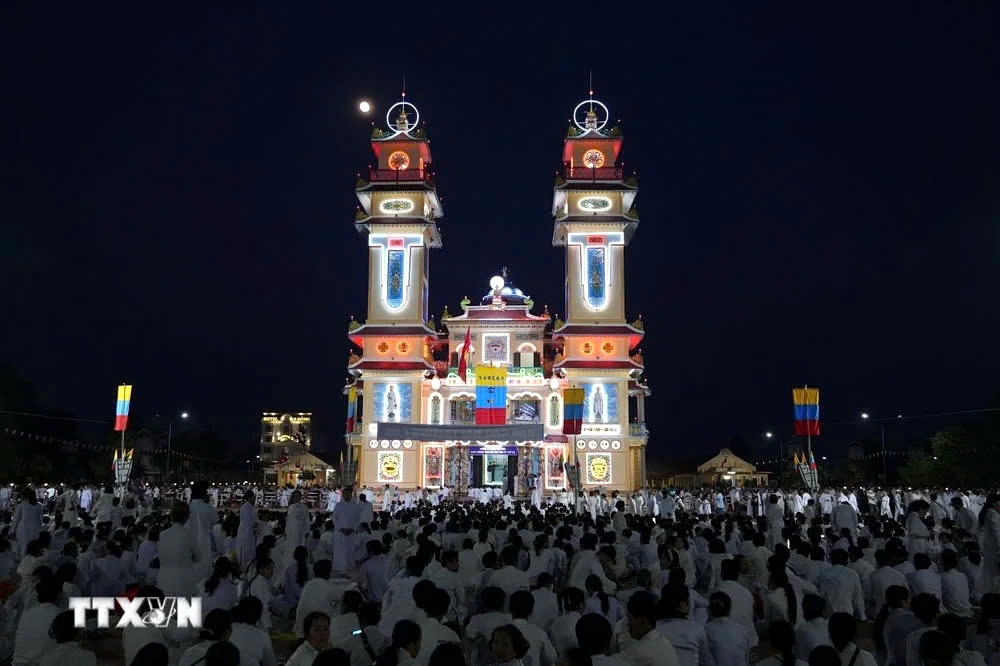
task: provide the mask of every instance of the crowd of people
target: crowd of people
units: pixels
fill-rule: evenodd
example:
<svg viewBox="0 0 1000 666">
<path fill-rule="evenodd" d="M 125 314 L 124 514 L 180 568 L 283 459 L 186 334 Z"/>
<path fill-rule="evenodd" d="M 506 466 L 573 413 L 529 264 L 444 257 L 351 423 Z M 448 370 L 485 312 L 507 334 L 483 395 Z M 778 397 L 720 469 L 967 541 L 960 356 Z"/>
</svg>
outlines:
<svg viewBox="0 0 1000 666">
<path fill-rule="evenodd" d="M 129 489 L 29 485 L 0 489 L 0 660 L 10 657 L 14 666 L 68 666 L 97 664 L 93 645 L 119 640 L 125 666 L 274 666 L 287 657 L 286 666 L 488 666 L 737 666 L 756 662 L 764 666 L 1000 666 L 1000 495 L 972 491 L 895 489 L 726 489 L 557 492 L 547 497 L 535 485 L 526 499 L 488 488 L 461 496 L 446 489 L 350 488 L 284 489 L 198 484 L 181 488 L 135 485 Z M 198 597 L 202 604 L 201 629 L 149 624 L 115 632 L 99 628 L 92 612 L 84 629 L 76 627 L 70 597 L 145 597 L 143 613 L 157 610 L 165 597 Z M 860 648 L 859 631 L 872 639 Z"/>
</svg>

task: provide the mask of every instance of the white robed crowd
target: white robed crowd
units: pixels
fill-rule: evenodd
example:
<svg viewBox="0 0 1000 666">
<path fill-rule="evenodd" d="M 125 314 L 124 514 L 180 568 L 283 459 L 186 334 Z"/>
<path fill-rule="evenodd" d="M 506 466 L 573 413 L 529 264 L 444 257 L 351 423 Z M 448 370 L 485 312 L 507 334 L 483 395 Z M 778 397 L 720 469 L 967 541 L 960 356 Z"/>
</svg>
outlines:
<svg viewBox="0 0 1000 666">
<path fill-rule="evenodd" d="M 647 666 L 802 666 L 1000 666 L 1000 495 L 969 490 L 828 488 L 817 491 L 738 488 L 545 491 L 531 478 L 527 497 L 515 497 L 500 487 L 471 488 L 460 497 L 452 489 L 288 488 L 194 484 L 185 488 L 136 486 L 125 492 L 82 486 L 0 488 L 0 657 L 17 666 L 91 666 L 114 645 L 115 662 L 131 666 L 325 666 L 459 666 Z M 78 628 L 69 601 L 72 597 L 142 597 L 146 626 L 103 630 L 92 611 Z M 199 597 L 203 611 L 200 630 L 153 620 L 164 599 Z"/>
</svg>

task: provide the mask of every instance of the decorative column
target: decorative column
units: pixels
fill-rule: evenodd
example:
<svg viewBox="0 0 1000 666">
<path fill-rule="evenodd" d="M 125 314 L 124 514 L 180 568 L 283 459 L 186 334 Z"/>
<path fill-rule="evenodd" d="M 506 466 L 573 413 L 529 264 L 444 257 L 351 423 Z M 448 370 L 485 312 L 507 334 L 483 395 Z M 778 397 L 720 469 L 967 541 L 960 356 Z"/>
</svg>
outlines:
<svg viewBox="0 0 1000 666">
<path fill-rule="evenodd" d="M 518 453 L 518 462 L 517 477 L 514 492 L 515 496 L 526 496 L 528 493 L 528 487 L 527 482 L 531 467 L 529 456 L 530 452 L 530 448 L 522 445 L 517 447 Z"/>
<path fill-rule="evenodd" d="M 637 398 L 637 418 L 640 423 L 645 423 L 645 419 L 644 398 L 645 398 L 644 394 L 640 392 Z"/>
<path fill-rule="evenodd" d="M 459 444 L 451 448 L 452 455 L 457 457 L 457 481 L 455 491 L 458 496 L 464 496 L 468 495 L 469 483 L 469 474 L 468 453 L 466 448 Z"/>
</svg>

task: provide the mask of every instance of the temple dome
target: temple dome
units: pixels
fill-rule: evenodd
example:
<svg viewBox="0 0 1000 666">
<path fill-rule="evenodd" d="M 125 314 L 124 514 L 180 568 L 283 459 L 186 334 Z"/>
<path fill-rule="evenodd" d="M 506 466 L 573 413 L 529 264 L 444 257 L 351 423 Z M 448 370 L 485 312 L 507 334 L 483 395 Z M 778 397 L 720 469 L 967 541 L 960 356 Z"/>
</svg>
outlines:
<svg viewBox="0 0 1000 666">
<path fill-rule="evenodd" d="M 528 300 L 530 300 L 530 296 L 514 285 L 505 268 L 499 276 L 495 276 L 491 280 L 491 289 L 481 298 L 481 305 L 491 305 L 494 297 L 494 292 L 493 285 L 498 284 L 502 285 L 499 290 L 499 294 L 506 305 L 525 305 Z"/>
</svg>

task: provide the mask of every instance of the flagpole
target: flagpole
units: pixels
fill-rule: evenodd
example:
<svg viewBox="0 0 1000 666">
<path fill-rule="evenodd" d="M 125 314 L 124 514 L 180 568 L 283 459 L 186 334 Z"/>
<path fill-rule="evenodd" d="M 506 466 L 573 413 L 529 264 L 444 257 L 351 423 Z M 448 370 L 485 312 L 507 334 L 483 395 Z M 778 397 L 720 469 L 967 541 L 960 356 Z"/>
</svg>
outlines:
<svg viewBox="0 0 1000 666">
<path fill-rule="evenodd" d="M 807 421 L 807 451 L 810 455 L 812 454 L 811 443 L 811 427 Z M 804 385 L 806 400 L 808 400 L 808 384 Z"/>
</svg>

